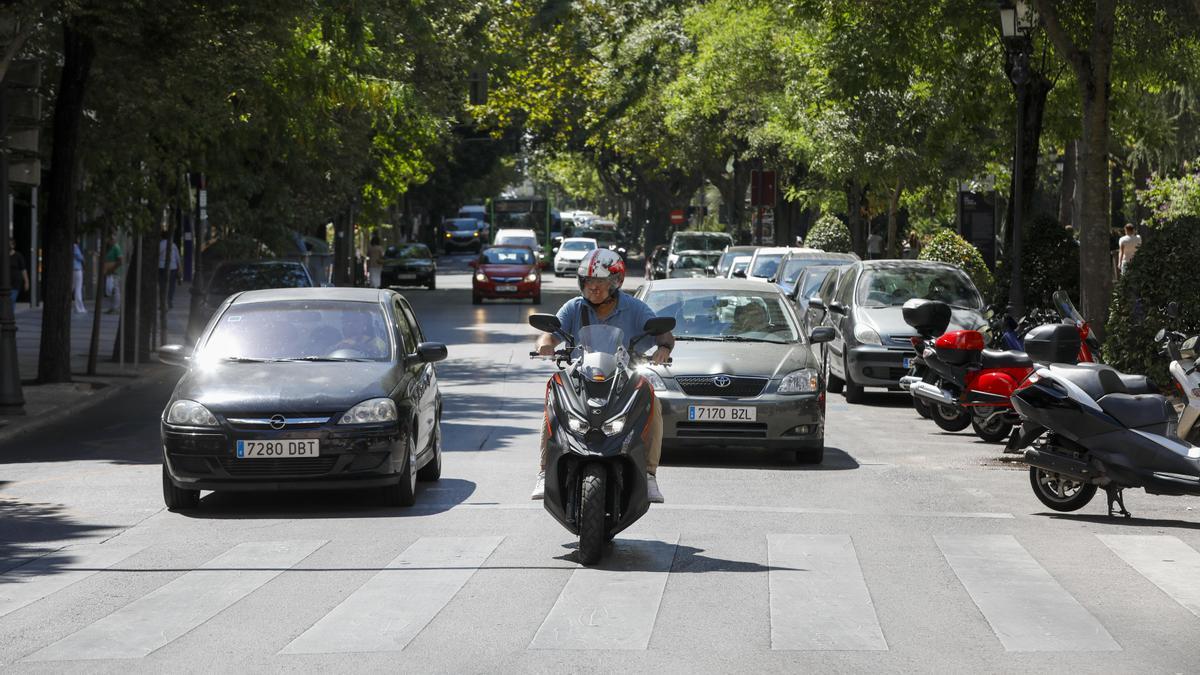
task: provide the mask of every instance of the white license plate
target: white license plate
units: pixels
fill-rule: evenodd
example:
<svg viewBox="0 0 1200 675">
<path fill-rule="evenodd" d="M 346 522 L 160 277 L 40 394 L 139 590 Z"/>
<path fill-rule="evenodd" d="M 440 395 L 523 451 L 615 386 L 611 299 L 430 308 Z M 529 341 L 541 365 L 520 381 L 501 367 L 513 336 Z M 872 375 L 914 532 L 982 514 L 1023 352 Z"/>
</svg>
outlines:
<svg viewBox="0 0 1200 675">
<path fill-rule="evenodd" d="M 751 406 L 689 406 L 689 421 L 745 422 L 756 422 L 756 408 Z"/>
<path fill-rule="evenodd" d="M 417 275 L 414 273 L 402 273 L 397 275 L 397 279 L 408 280 L 416 279 Z"/>
<path fill-rule="evenodd" d="M 517 292 L 517 285 L 497 285 L 495 288 L 496 292 Z"/>
<path fill-rule="evenodd" d="M 266 441 L 237 440 L 237 458 L 284 458 L 319 457 L 319 439 L 298 439 L 294 440 Z"/>
<path fill-rule="evenodd" d="M 904 358 L 903 361 L 903 368 L 907 369 L 911 367 L 912 358 Z"/>
</svg>

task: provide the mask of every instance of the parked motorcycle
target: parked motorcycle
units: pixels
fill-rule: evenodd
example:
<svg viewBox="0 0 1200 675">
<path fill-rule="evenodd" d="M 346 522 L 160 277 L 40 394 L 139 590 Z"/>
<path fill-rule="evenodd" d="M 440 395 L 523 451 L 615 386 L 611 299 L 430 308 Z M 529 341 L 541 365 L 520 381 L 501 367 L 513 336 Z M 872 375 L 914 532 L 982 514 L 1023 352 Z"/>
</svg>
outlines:
<svg viewBox="0 0 1200 675">
<path fill-rule="evenodd" d="M 1194 445 L 1200 445 L 1200 370 L 1197 363 L 1197 347 L 1200 340 L 1200 335 L 1187 336 L 1174 330 L 1160 329 L 1155 337 L 1155 342 L 1163 345 L 1162 350 L 1171 360 L 1169 371 L 1179 391 L 1186 403 L 1177 423 L 1177 434 L 1179 438 Z M 1171 319 L 1177 318 L 1177 306 L 1173 302 L 1167 313 Z"/>
<path fill-rule="evenodd" d="M 639 373 L 636 366 L 645 360 L 632 347 L 646 335 L 660 335 L 674 329 L 675 318 L 659 317 L 646 321 L 643 334 L 627 341 L 621 329 L 604 325 L 589 325 L 580 329 L 577 340 L 562 332 L 558 318 L 551 314 L 534 314 L 529 317 L 529 325 L 565 340 L 565 346 L 546 358 L 531 351 L 531 358 L 553 359 L 560 370 L 549 382 L 546 399 L 549 435 L 543 506 L 568 530 L 579 537 L 578 559 L 588 566 L 600 560 L 606 543 L 648 511 L 646 468 L 648 429 L 654 394 L 651 385 Z"/>
<path fill-rule="evenodd" d="M 1069 512 L 1083 508 L 1101 487 L 1107 492 L 1109 512 L 1131 517 L 1123 502 L 1123 489 L 1142 487 L 1147 493 L 1165 495 L 1200 495 L 1200 448 L 1177 437 L 1175 409 L 1159 394 L 1131 393 L 1150 384 L 1144 376 L 1128 375 L 1099 364 L 1057 365 L 1064 358 L 1078 352 L 1081 342 L 1079 331 L 1067 324 L 1048 330 L 1038 342 L 1025 341 L 1028 353 L 1041 364 L 1014 393 L 1011 400 L 1023 423 L 1009 440 L 1008 451 L 1023 451 L 1034 493 L 1043 504 L 1056 511 Z"/>
</svg>

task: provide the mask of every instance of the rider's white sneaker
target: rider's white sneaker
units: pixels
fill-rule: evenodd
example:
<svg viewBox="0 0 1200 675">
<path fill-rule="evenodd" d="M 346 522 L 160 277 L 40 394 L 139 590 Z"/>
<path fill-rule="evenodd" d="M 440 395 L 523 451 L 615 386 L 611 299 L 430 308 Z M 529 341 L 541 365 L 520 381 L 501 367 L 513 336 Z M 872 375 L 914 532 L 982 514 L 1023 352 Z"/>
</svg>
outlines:
<svg viewBox="0 0 1200 675">
<path fill-rule="evenodd" d="M 664 498 L 659 488 L 654 474 L 647 473 L 647 493 L 648 501 L 652 503 L 664 503 Z"/>
<path fill-rule="evenodd" d="M 540 500 L 544 498 L 545 471 L 539 471 L 534 489 L 530 496 L 530 500 Z"/>
</svg>

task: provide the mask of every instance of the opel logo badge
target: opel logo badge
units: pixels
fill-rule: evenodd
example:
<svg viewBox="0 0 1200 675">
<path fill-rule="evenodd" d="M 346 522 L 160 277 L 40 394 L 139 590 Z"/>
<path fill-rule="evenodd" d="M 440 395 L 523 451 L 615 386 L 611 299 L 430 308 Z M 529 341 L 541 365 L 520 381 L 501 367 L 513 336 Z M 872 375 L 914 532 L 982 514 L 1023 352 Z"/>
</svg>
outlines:
<svg viewBox="0 0 1200 675">
<path fill-rule="evenodd" d="M 280 414 L 276 414 L 270 418 L 269 422 L 272 429 L 278 430 L 283 429 L 286 425 L 286 418 Z"/>
<path fill-rule="evenodd" d="M 716 386 L 720 388 L 724 388 L 728 387 L 732 383 L 732 379 L 728 376 L 724 375 L 719 375 L 713 378 L 713 382 Z"/>
</svg>

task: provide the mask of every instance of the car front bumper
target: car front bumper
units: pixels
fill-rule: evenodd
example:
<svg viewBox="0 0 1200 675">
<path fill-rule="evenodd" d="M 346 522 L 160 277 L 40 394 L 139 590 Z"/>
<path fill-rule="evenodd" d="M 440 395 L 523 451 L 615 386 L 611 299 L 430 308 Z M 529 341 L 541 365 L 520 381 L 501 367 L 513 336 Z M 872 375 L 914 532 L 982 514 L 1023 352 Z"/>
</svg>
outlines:
<svg viewBox="0 0 1200 675">
<path fill-rule="evenodd" d="M 481 282 L 473 279 L 473 294 L 478 297 L 491 299 L 504 298 L 512 298 L 525 299 L 537 297 L 541 292 L 541 279 L 531 282 L 524 281 L 516 282 Z M 515 291 L 499 290 L 499 287 L 515 287 Z"/>
<path fill-rule="evenodd" d="M 904 362 L 917 356 L 913 349 L 896 349 L 875 345 L 857 345 L 848 349 L 846 362 L 851 378 L 855 384 L 870 386 L 893 387 L 899 386 L 900 379 L 908 374 L 909 369 Z"/>
<path fill-rule="evenodd" d="M 390 272 L 385 270 L 381 276 L 381 286 L 385 288 L 396 286 L 422 286 L 427 285 L 433 282 L 436 276 L 436 270 L 430 269 L 428 270 L 419 270 Z"/>
<path fill-rule="evenodd" d="M 580 264 L 580 260 L 566 260 L 556 259 L 554 262 L 554 272 L 557 274 L 576 273 Z"/>
<path fill-rule="evenodd" d="M 656 390 L 663 417 L 663 442 L 675 447 L 724 446 L 777 449 L 791 449 L 822 444 L 824 435 L 824 395 L 815 393 L 794 395 L 766 394 L 751 398 L 736 398 L 693 396 L 681 392 Z M 756 420 L 752 422 L 699 422 L 689 419 L 689 408 L 696 405 L 715 406 L 753 406 L 756 411 Z"/>
</svg>

